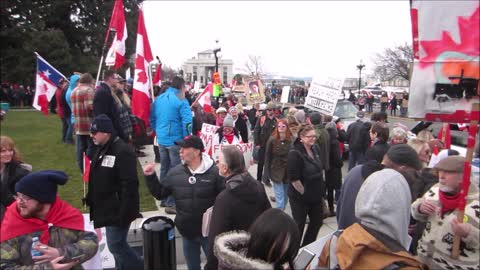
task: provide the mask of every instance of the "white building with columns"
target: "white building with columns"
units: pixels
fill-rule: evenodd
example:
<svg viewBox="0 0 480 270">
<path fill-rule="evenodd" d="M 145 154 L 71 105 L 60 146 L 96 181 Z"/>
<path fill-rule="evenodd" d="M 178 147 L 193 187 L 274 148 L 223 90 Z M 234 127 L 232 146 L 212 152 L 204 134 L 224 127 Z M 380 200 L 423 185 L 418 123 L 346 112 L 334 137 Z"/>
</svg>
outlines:
<svg viewBox="0 0 480 270">
<path fill-rule="evenodd" d="M 215 70 L 215 58 L 213 50 L 207 50 L 198 53 L 197 56 L 187 60 L 182 66 L 183 74 L 185 80 L 192 82 L 198 81 L 201 85 L 205 85 L 212 80 L 213 74 Z M 230 85 L 234 75 L 233 72 L 233 61 L 219 57 L 218 60 L 218 71 L 223 84 L 226 85 Z"/>
</svg>

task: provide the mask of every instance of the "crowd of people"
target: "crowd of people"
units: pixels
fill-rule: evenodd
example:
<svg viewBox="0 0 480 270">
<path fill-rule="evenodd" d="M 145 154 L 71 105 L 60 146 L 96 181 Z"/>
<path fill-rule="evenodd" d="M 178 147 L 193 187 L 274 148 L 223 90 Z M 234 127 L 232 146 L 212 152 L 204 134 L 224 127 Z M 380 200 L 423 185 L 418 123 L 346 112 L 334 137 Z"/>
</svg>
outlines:
<svg viewBox="0 0 480 270">
<path fill-rule="evenodd" d="M 213 109 L 206 110 L 191 97 L 183 78 L 177 77 L 155 89 L 149 122 L 156 135 L 154 144 L 155 160 L 143 167 L 144 180 L 154 198 L 161 200 L 166 212 L 175 214 L 175 224 L 182 237 L 184 254 L 188 269 L 201 269 L 201 250 L 207 258 L 205 269 L 295 269 L 295 259 L 301 247 L 308 247 L 315 243 L 325 218 L 336 216 L 339 230 L 322 247 L 311 251 L 319 256 L 318 265 L 309 265 L 310 269 L 322 268 L 355 269 L 479 269 L 479 217 L 478 182 L 473 181 L 468 192 L 463 222 L 456 221 L 465 159 L 424 130 L 413 139 L 404 125 L 396 125 L 390 133 L 386 111 L 374 112 L 368 121 L 363 111 L 358 113 L 358 120 L 345 128 L 342 119 L 290 107 L 285 116 L 275 102 L 269 102 L 263 112 L 257 103 L 246 111 L 233 94 L 222 100 L 213 100 Z M 132 114 L 126 80 L 109 70 L 97 88 L 91 74 L 73 74 L 68 81 L 60 82 L 56 97 L 58 115 L 61 120 L 61 140 L 65 143 L 76 143 L 77 166 L 84 173 L 83 160 L 86 155 L 91 160 L 87 195 L 85 201 L 95 228 L 106 227 L 108 248 L 114 257 L 117 269 L 143 269 L 143 261 L 128 244 L 126 239 L 131 222 L 140 216 L 137 168 L 138 148 L 135 131 L 142 122 Z M 43 171 L 31 173 L 32 167 L 23 162 L 11 138 L 1 136 L 2 224 L 0 269 L 18 266 L 69 269 L 92 258 L 98 249 L 98 237 L 85 229 L 81 213 L 57 196 L 57 186 L 67 183 L 67 174 L 57 171 Z M 200 136 L 203 122 L 218 126 L 212 144 L 222 145 L 218 158 L 213 160 Z M 234 145 L 253 141 L 253 158 L 257 165 L 257 175 L 250 175 L 243 153 Z M 456 260 L 450 257 L 454 236 L 460 236 L 460 256 Z M 348 146 L 348 173 L 342 176 L 343 158 Z M 267 196 L 266 187 L 274 190 L 274 197 Z M 156 163 L 160 163 L 160 173 L 155 172 Z M 291 217 L 285 210 L 289 204 Z M 32 241 L 40 237 L 40 244 Z"/>
<path fill-rule="evenodd" d="M 380 109 L 380 112 L 385 112 L 389 111 L 391 116 L 397 116 L 397 111 L 399 108 L 401 117 L 407 117 L 408 111 L 408 106 L 409 94 L 406 92 L 398 92 L 400 93 L 393 92 L 387 93 L 386 91 L 382 91 L 381 95 L 377 98 L 371 93 L 366 90 L 363 90 L 356 95 L 350 90 L 349 92 L 348 101 L 352 102 L 353 104 L 357 105 L 359 110 L 364 111 L 371 113 L 374 111 L 374 106 L 379 105 Z"/>
</svg>

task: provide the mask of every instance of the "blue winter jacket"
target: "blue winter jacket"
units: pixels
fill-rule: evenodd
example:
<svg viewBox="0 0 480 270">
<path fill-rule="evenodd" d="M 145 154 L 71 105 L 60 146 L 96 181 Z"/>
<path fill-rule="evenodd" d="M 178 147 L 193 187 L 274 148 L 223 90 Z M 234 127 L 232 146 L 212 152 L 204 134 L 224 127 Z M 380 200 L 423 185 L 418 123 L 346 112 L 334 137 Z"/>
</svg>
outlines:
<svg viewBox="0 0 480 270">
<path fill-rule="evenodd" d="M 70 83 L 66 93 L 65 96 L 66 101 L 72 112 L 71 115 L 71 124 L 73 124 L 75 123 L 75 119 L 71 102 L 71 94 L 72 92 L 75 88 L 78 81 L 80 77 L 79 75 L 72 75 L 70 78 Z"/>
<path fill-rule="evenodd" d="M 181 99 L 179 98 L 180 92 L 177 88 L 169 87 L 166 91 L 155 99 L 150 116 L 150 124 L 155 129 L 159 146 L 172 146 L 176 140 L 180 140 L 192 133 L 192 114 L 189 103 L 186 98 Z"/>
</svg>

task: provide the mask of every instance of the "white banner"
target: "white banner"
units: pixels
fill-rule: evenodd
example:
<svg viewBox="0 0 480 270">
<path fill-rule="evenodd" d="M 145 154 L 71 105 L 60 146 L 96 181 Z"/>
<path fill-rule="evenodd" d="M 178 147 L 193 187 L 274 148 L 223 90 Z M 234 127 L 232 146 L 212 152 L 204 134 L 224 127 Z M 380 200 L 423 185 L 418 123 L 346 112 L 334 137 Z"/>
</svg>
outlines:
<svg viewBox="0 0 480 270">
<path fill-rule="evenodd" d="M 253 160 L 252 156 L 254 147 L 253 143 L 242 143 L 240 144 L 233 144 L 233 146 L 235 146 L 242 152 L 244 157 L 245 163 L 247 169 L 253 164 Z M 219 155 L 222 148 L 227 146 L 231 146 L 232 145 L 224 144 L 220 144 L 218 145 L 214 145 L 212 150 L 212 155 L 211 155 L 213 160 L 216 161 L 219 159 Z"/>
<path fill-rule="evenodd" d="M 329 78 L 321 78 L 315 77 L 312 82 L 307 95 L 304 106 L 312 110 L 314 110 L 326 115 L 333 115 L 338 99 L 340 95 L 344 80 L 343 79 Z"/>
<path fill-rule="evenodd" d="M 206 153 L 211 156 L 212 154 L 212 146 L 213 138 L 215 134 L 219 127 L 219 126 L 212 125 L 204 123 L 203 123 L 200 136 L 203 142 L 205 150 L 205 154 Z"/>
<path fill-rule="evenodd" d="M 111 269 L 115 268 L 115 261 L 112 253 L 109 251 L 106 240 L 106 232 L 104 227 L 99 229 L 95 229 L 91 223 L 89 218 L 89 214 L 83 214 L 84 219 L 85 231 L 96 232 L 98 239 L 98 247 L 97 254 L 89 260 L 81 264 L 84 269 Z"/>
<path fill-rule="evenodd" d="M 284 86 L 282 90 L 282 93 L 280 102 L 283 103 L 288 103 L 288 99 L 290 91 L 291 86 Z"/>
</svg>

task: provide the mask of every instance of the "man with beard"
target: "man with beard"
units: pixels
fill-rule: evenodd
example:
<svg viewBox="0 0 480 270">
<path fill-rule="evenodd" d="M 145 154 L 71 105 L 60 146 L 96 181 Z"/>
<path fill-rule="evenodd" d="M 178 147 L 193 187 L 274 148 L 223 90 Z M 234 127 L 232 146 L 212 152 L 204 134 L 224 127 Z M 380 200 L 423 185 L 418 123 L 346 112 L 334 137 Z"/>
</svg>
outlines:
<svg viewBox="0 0 480 270">
<path fill-rule="evenodd" d="M 81 212 L 62 200 L 57 195 L 57 185 L 64 185 L 69 177 L 62 171 L 49 170 L 32 173 L 22 178 L 15 186 L 16 196 L 16 201 L 8 207 L 1 228 L 1 250 L 0 269 L 9 269 L 19 267 L 25 267 L 29 269 L 69 269 L 92 258 L 96 254 L 98 246 L 98 240 L 94 232 L 84 232 L 84 221 Z M 40 243 L 32 247 L 32 241 L 33 237 L 40 238 Z M 33 249 L 42 254 L 38 256 L 32 256 Z"/>
<path fill-rule="evenodd" d="M 127 236 L 131 222 L 139 216 L 139 198 L 137 169 L 136 171 L 137 162 L 135 154 L 132 148 L 116 135 L 112 122 L 105 113 L 94 118 L 90 130 L 93 142 L 97 147 L 97 151 L 93 156 L 90 171 L 88 186 L 88 191 L 86 202 L 90 209 L 90 219 L 93 220 L 95 228 L 106 227 L 107 245 L 115 260 L 116 269 L 143 269 L 143 262 L 138 255 L 127 243 Z"/>
</svg>

